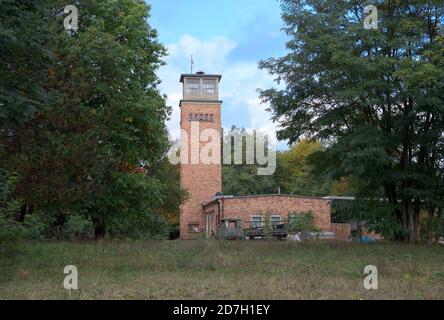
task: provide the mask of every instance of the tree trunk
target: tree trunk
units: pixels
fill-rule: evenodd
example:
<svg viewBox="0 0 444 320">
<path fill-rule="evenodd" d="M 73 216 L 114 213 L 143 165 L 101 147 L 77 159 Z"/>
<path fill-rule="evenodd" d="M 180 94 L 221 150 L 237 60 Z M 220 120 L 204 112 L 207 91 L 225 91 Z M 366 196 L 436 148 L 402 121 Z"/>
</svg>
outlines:
<svg viewBox="0 0 444 320">
<path fill-rule="evenodd" d="M 432 244 L 433 242 L 433 226 L 434 210 L 435 212 L 434 208 L 429 208 L 428 211 L 427 230 L 427 240 L 428 244 Z"/>
<path fill-rule="evenodd" d="M 417 223 L 414 221 L 418 219 L 417 218 L 415 212 L 415 208 L 413 204 L 411 199 L 407 199 L 402 201 L 402 206 L 401 204 L 402 212 L 402 225 L 404 229 L 408 231 L 408 235 L 404 238 L 404 241 L 412 244 L 417 242 L 417 237 L 418 231 L 417 227 Z"/>
<path fill-rule="evenodd" d="M 408 210 L 408 205 L 406 201 L 402 201 L 401 210 L 401 224 L 403 229 L 405 230 L 409 230 L 408 217 L 409 219 Z M 403 239 L 404 242 L 408 242 L 410 237 L 410 235 L 406 235 L 408 236 L 404 236 Z"/>
<path fill-rule="evenodd" d="M 413 227 L 414 239 L 415 243 L 418 243 L 420 239 L 419 238 L 419 232 L 420 214 L 420 205 L 419 201 L 416 201 L 415 203 L 413 213 L 414 211 L 414 229 Z"/>
<path fill-rule="evenodd" d="M 99 240 L 105 237 L 106 231 L 105 223 L 103 219 L 104 218 L 93 218 L 94 230 L 95 239 L 98 240 Z"/>
<path fill-rule="evenodd" d="M 415 225 L 415 216 L 413 208 L 409 205 L 408 210 L 408 220 L 409 238 L 409 242 L 410 244 L 414 244 L 416 242 Z"/>
</svg>

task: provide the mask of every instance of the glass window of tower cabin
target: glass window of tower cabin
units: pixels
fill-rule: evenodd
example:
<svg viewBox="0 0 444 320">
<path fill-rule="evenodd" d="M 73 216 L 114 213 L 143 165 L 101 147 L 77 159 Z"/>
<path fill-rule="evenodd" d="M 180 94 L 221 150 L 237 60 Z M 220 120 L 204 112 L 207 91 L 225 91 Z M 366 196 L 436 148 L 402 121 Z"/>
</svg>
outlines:
<svg viewBox="0 0 444 320">
<path fill-rule="evenodd" d="M 200 79 L 194 79 L 190 78 L 186 80 L 186 94 L 195 95 L 199 94 L 200 84 Z"/>
<path fill-rule="evenodd" d="M 203 79 L 202 89 L 203 89 L 204 94 L 210 94 L 212 95 L 216 93 L 216 80 L 212 79 Z"/>
</svg>

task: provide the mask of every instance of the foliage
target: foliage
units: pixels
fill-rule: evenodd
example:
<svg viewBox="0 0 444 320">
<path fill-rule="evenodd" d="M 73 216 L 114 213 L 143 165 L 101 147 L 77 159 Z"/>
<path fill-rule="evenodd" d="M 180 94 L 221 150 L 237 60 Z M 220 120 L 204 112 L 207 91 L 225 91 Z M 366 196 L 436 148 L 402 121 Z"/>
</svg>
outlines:
<svg viewBox="0 0 444 320">
<path fill-rule="evenodd" d="M 444 236 L 444 214 L 441 214 L 440 218 L 439 216 L 438 225 L 438 235 L 442 236 L 443 238 Z"/>
<path fill-rule="evenodd" d="M 45 0 L 41 1 L 32 0 L 30 1 L 2 1 L 0 15 L 0 54 L 1 58 L 0 71 L 0 146 L 4 145 L 7 134 L 6 129 L 12 125 L 21 124 L 32 118 L 38 112 L 47 109 L 48 105 L 44 102 L 51 97 L 43 81 L 47 76 L 47 71 L 53 57 L 51 51 L 46 48 L 46 44 L 50 43 L 51 35 L 51 25 L 42 20 L 43 10 L 49 2 Z"/>
<path fill-rule="evenodd" d="M 172 226 L 179 224 L 180 206 L 183 201 L 188 198 L 188 193 L 184 190 L 180 188 L 180 165 L 171 164 L 168 158 L 164 157 L 161 161 L 152 168 L 150 175 L 156 178 L 164 186 L 165 194 L 164 193 L 165 199 L 162 206 L 157 209 L 156 212 L 167 219 L 168 223 Z"/>
<path fill-rule="evenodd" d="M 288 213 L 287 222 L 288 220 L 288 230 L 291 232 L 313 232 L 318 231 L 314 223 L 314 217 L 313 212 L 310 210 L 306 212 L 292 212 Z"/>
<path fill-rule="evenodd" d="M 64 235 L 67 239 L 72 241 L 77 240 L 88 240 L 94 238 L 94 231 L 93 224 L 91 220 L 78 215 L 70 215 L 64 225 Z"/>
<path fill-rule="evenodd" d="M 45 219 L 51 220 L 50 228 L 59 231 L 70 215 L 79 214 L 93 221 L 96 236 L 103 236 L 106 229 L 105 223 L 118 213 L 121 221 L 134 221 L 136 216 L 150 214 L 161 204 L 154 198 L 139 194 L 147 190 L 141 181 L 148 178 L 149 169 L 158 163 L 168 146 L 165 122 L 170 112 L 158 90 L 159 79 L 155 75 L 166 49 L 158 43 L 156 31 L 148 25 L 149 7 L 141 1 L 131 0 L 115 1 L 111 0 L 75 1 L 80 15 L 78 32 L 66 32 L 63 27 L 65 1 L 32 1 L 3 1 L 0 15 L 0 51 L 2 58 L 0 65 L 0 145 L 4 146 L 1 165 L 22 176 L 13 190 L 14 196 L 23 199 L 26 210 L 20 215 L 19 220 L 26 214 L 45 213 Z M 138 197 L 150 201 L 135 214 L 128 209 L 132 200 Z M 122 189 L 116 190 L 123 175 L 133 187 L 140 186 L 140 191 L 130 187 L 132 194 Z M 149 193 L 158 195 L 163 186 L 159 183 L 148 183 L 153 189 Z M 122 201 L 116 201 L 114 191 L 120 195 Z M 153 220 L 153 229 L 159 223 Z"/>
<path fill-rule="evenodd" d="M 243 164 L 224 164 L 222 168 L 222 188 L 224 194 L 240 196 L 260 194 L 277 194 L 278 186 L 273 176 L 267 175 L 257 175 L 258 163 L 246 164 L 246 153 L 247 139 L 255 139 L 255 134 L 247 131 L 244 129 L 240 129 L 233 126 L 230 131 L 225 132 L 223 138 L 223 144 L 232 146 L 231 148 L 232 160 L 235 148 L 233 144 L 242 139 L 242 146 Z"/>
<path fill-rule="evenodd" d="M 385 201 L 358 199 L 359 200 L 335 201 L 333 202 L 332 207 L 335 212 L 336 217 L 343 221 L 348 221 L 353 220 L 365 225 L 366 230 L 372 230 L 384 236 L 385 239 L 394 239 L 397 235 L 407 231 L 402 228 L 392 214 L 393 208 L 391 204 Z"/>
<path fill-rule="evenodd" d="M 155 211 L 163 206 L 166 198 L 166 191 L 163 185 L 155 178 L 142 174 L 136 175 L 125 173 L 119 173 L 114 175 L 109 188 L 106 193 L 98 195 L 92 199 L 90 203 L 84 209 L 85 214 L 91 218 L 95 226 L 99 226 L 102 228 L 96 228 L 95 232 L 107 233 L 113 237 L 120 237 L 136 239 L 165 238 L 167 231 L 167 222 L 165 217 Z"/>
<path fill-rule="evenodd" d="M 11 191 L 15 183 L 17 183 L 18 179 L 16 175 L 8 173 L 8 172 L 0 168 L 0 252 L 23 240 L 36 239 L 41 237 L 43 230 L 43 225 L 38 219 L 27 214 L 21 222 L 16 219 L 21 207 L 22 202 L 12 198 Z"/>
<path fill-rule="evenodd" d="M 329 177 L 324 174 L 316 172 L 315 167 L 315 163 L 311 160 L 311 156 L 315 153 L 322 152 L 320 143 L 307 140 L 303 140 L 298 143 L 293 145 L 291 149 L 287 151 L 279 152 L 277 156 L 277 167 L 276 178 L 280 187 L 282 192 L 291 194 L 313 196 L 325 196 L 329 194 L 329 191 L 331 182 Z"/>
<path fill-rule="evenodd" d="M 312 196 L 326 196 L 330 194 L 341 195 L 354 194 L 354 187 L 352 179 L 348 177 L 338 177 L 336 182 L 329 174 L 325 172 L 323 161 L 325 161 L 324 147 L 318 142 L 307 140 L 301 140 L 300 142 L 293 145 L 290 150 L 277 152 L 276 161 L 277 161 L 275 174 L 270 176 L 257 176 L 257 170 L 258 166 L 254 164 L 250 165 L 245 164 L 241 165 L 224 165 L 222 170 L 223 186 L 223 190 L 224 194 L 241 195 L 276 194 L 280 189 L 280 193 Z M 231 130 L 224 135 L 224 144 L 229 143 L 228 137 L 235 137 L 244 136 L 243 144 L 244 150 L 246 143 L 246 139 L 253 137 L 253 133 L 249 133 L 245 130 L 232 127 Z M 245 160 L 245 151 L 243 156 Z"/>
<path fill-rule="evenodd" d="M 261 61 L 260 66 L 276 76 L 276 80 L 284 83 L 283 89 L 261 90 L 261 98 L 270 104 L 273 119 L 282 125 L 277 137 L 287 139 L 292 143 L 304 138 L 328 141 L 327 153 L 330 173 L 335 177 L 351 177 L 357 182 L 356 196 L 364 200 L 387 199 L 392 209 L 391 215 L 399 226 L 396 238 L 416 242 L 418 232 L 420 209 L 443 208 L 444 190 L 443 170 L 444 153 L 444 37 L 438 33 L 444 22 L 444 4 L 440 0 L 409 2 L 380 0 L 374 2 L 379 12 L 379 30 L 369 30 L 363 29 L 364 4 L 359 2 L 330 0 L 281 0 L 284 29 L 290 38 L 287 44 L 288 54 L 280 58 Z"/>
</svg>

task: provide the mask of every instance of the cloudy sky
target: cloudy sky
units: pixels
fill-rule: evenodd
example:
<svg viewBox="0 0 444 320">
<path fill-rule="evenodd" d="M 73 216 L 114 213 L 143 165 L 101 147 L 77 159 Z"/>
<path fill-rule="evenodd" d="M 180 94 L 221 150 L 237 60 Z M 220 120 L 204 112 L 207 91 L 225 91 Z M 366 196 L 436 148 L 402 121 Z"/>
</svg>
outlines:
<svg viewBox="0 0 444 320">
<path fill-rule="evenodd" d="M 267 106 L 259 103 L 257 89 L 275 86 L 271 76 L 257 68 L 258 61 L 271 57 L 278 57 L 285 54 L 285 36 L 281 29 L 282 25 L 279 4 L 276 0 L 227 0 L 221 1 L 187 0 L 146 0 L 151 6 L 150 25 L 158 31 L 160 41 L 167 46 L 169 55 L 165 59 L 168 64 L 159 71 L 159 76 L 162 81 L 161 91 L 168 96 L 168 104 L 173 107 L 173 113 L 168 125 L 170 133 L 174 138 L 179 138 L 179 116 L 180 110 L 178 106 L 181 95 L 180 73 L 190 73 L 190 56 L 193 55 L 194 64 L 193 72 L 200 70 L 214 74 L 223 74 L 220 86 L 220 97 L 223 101 L 222 124 L 226 129 L 233 125 L 249 129 L 259 129 L 273 135 L 277 125 L 271 122 L 269 113 L 265 110 Z M 286 149 L 286 142 L 280 142 L 277 149 Z"/>
</svg>

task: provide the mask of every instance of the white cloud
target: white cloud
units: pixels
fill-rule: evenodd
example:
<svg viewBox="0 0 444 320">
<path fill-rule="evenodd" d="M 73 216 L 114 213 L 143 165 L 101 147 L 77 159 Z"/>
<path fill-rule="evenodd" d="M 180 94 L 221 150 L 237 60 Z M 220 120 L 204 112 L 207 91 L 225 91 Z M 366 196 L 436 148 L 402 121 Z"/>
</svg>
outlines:
<svg viewBox="0 0 444 320">
<path fill-rule="evenodd" d="M 249 129 L 259 129 L 275 139 L 276 126 L 270 119 L 270 114 L 265 110 L 267 106 L 259 102 L 257 88 L 267 88 L 274 85 L 271 77 L 257 67 L 257 61 L 245 62 L 230 61 L 229 55 L 237 45 L 233 40 L 225 37 L 214 37 L 204 41 L 185 33 L 177 42 L 167 46 L 169 55 L 166 59 L 167 65 L 161 68 L 159 76 L 162 81 L 161 89 L 168 97 L 168 103 L 173 109 L 171 119 L 168 123 L 170 135 L 176 140 L 179 136 L 180 109 L 178 105 L 182 95 L 181 85 L 179 81 L 180 74 L 190 72 L 190 58 L 193 54 L 194 65 L 193 72 L 200 70 L 210 73 L 217 73 L 223 76 L 220 88 L 220 98 L 224 101 L 224 105 L 229 105 L 239 109 L 239 115 L 249 119 L 243 119 Z M 225 119 L 224 128 L 236 124 L 236 119 Z"/>
</svg>

